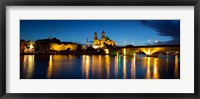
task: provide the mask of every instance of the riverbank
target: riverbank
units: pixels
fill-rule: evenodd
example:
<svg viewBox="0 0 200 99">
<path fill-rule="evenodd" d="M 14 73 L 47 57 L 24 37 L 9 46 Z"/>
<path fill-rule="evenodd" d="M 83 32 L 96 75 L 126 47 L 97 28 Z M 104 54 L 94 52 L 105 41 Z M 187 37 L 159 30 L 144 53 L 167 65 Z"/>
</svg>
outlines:
<svg viewBox="0 0 200 99">
<path fill-rule="evenodd" d="M 88 53 L 20 53 L 20 55 L 110 55 L 108 54 L 102 54 Z"/>
</svg>

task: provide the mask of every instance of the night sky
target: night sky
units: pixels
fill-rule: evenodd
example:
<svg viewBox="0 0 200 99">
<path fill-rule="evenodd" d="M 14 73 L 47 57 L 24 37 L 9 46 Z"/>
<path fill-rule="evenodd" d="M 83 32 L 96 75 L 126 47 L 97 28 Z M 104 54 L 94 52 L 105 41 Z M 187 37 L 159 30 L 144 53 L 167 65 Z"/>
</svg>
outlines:
<svg viewBox="0 0 200 99">
<path fill-rule="evenodd" d="M 57 38 L 64 42 L 73 42 L 81 44 L 85 44 L 87 39 L 87 37 L 91 44 L 92 43 L 94 36 L 94 32 L 97 32 L 99 40 L 101 37 L 101 31 L 105 31 L 106 36 L 107 36 L 112 40 L 114 40 L 117 44 L 118 45 L 125 45 L 132 44 L 136 46 L 149 44 L 147 43 L 155 44 L 155 41 L 157 41 L 156 45 L 157 44 L 180 44 L 180 20 L 20 20 L 20 39 L 36 41 L 38 39 L 45 39 L 51 36 L 53 38 Z"/>
</svg>

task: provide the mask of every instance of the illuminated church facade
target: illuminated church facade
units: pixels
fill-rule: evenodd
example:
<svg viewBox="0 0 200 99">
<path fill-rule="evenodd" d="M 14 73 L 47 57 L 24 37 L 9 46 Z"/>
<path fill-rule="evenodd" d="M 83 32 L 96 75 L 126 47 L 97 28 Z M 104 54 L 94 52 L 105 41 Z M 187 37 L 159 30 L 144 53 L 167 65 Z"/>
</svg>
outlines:
<svg viewBox="0 0 200 99">
<path fill-rule="evenodd" d="M 101 39 L 98 39 L 98 36 L 96 32 L 94 33 L 94 37 L 93 48 L 98 49 L 99 48 L 103 48 L 107 46 L 107 45 L 110 46 L 114 46 L 112 47 L 116 46 L 116 43 L 108 38 L 109 37 L 105 36 L 105 32 L 103 30 Z"/>
</svg>

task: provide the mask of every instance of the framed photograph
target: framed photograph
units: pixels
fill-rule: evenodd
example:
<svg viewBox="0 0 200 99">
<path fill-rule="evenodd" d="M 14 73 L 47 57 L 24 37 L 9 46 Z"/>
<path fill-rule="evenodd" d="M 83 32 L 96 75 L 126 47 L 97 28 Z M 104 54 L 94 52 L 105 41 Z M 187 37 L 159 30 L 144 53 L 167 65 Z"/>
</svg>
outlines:
<svg viewBox="0 0 200 99">
<path fill-rule="evenodd" d="M 1 12 L 0 16 L 1 20 L 0 27 L 1 32 L 0 35 L 0 58 L 1 56 L 0 65 L 0 79 L 1 99 L 8 99 L 12 98 L 16 99 L 37 97 L 40 98 L 79 98 L 103 98 L 107 99 L 114 98 L 121 98 L 152 99 L 156 98 L 163 99 L 169 98 L 176 99 L 191 99 L 200 98 L 199 76 L 200 72 L 199 65 L 199 43 L 200 3 L 198 0 L 194 1 L 190 0 L 165 0 L 161 1 L 155 0 L 125 0 L 121 1 L 117 0 L 98 1 L 90 0 L 43 0 L 39 1 L 29 0 L 8 0 L 0 2 Z"/>
</svg>

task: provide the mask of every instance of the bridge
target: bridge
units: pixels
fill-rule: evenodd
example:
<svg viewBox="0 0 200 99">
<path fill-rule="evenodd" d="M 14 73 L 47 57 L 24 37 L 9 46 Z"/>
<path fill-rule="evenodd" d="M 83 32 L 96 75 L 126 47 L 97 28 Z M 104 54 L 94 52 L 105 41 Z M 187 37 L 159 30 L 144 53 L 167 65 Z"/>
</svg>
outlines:
<svg viewBox="0 0 200 99">
<path fill-rule="evenodd" d="M 158 56 L 160 54 L 173 55 L 180 54 L 180 45 L 153 45 L 149 46 L 132 46 L 120 47 L 116 48 L 119 50 L 119 54 L 128 55 L 132 55 L 140 53 L 143 53 L 147 56 Z"/>
</svg>

